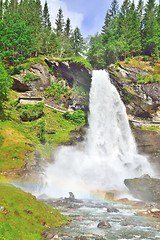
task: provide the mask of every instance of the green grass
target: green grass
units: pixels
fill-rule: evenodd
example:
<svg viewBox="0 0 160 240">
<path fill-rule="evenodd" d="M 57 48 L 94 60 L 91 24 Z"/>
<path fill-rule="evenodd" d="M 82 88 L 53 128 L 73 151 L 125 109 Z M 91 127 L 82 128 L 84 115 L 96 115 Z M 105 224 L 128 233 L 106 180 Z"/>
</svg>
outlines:
<svg viewBox="0 0 160 240">
<path fill-rule="evenodd" d="M 139 75 L 137 79 L 137 82 L 140 84 L 155 83 L 156 83 L 160 82 L 160 74 L 155 74 L 153 75 Z"/>
<path fill-rule="evenodd" d="M 90 70 L 92 70 L 92 67 L 90 63 L 85 59 L 79 56 L 71 56 L 73 57 L 59 58 L 54 58 L 50 60 L 52 60 L 59 61 L 57 62 L 62 62 L 67 61 L 80 64 L 80 65 L 85 67 Z"/>
<path fill-rule="evenodd" d="M 0 213 L 0 240 L 11 240 L 15 239 L 20 240 L 39 240 L 43 239 L 42 237 L 42 233 L 44 229 L 51 227 L 55 228 L 68 223 L 67 218 L 59 213 L 57 210 L 43 203 L 37 201 L 33 195 L 24 192 L 20 190 L 9 184 L 0 182 L 0 206 L 4 208 Z"/>
<path fill-rule="evenodd" d="M 34 74 L 28 73 L 23 77 L 23 81 L 26 82 L 34 81 L 38 79 L 38 76 Z"/>
<path fill-rule="evenodd" d="M 150 131 L 148 130 L 153 131 L 160 131 L 160 126 L 144 125 L 146 126 L 142 126 L 142 130 L 147 130 Z"/>
<path fill-rule="evenodd" d="M 4 110 L 3 116 L 0 116 L 0 172 L 4 172 L 7 171 L 8 173 L 11 171 L 19 170 L 24 167 L 27 161 L 32 161 L 34 156 L 33 151 L 38 150 L 42 155 L 45 159 L 49 160 L 52 152 L 59 144 L 64 143 L 70 140 L 70 132 L 73 130 L 78 130 L 83 124 L 67 120 L 63 117 L 63 113 L 53 111 L 53 110 L 44 106 L 44 114 L 38 119 L 33 121 L 27 122 L 21 121 L 19 108 L 14 104 L 18 96 L 12 90 L 10 97 L 10 101 L 6 103 Z M 39 124 L 40 120 L 44 123 L 43 137 L 45 141 L 43 142 L 40 137 L 41 131 Z"/>
</svg>

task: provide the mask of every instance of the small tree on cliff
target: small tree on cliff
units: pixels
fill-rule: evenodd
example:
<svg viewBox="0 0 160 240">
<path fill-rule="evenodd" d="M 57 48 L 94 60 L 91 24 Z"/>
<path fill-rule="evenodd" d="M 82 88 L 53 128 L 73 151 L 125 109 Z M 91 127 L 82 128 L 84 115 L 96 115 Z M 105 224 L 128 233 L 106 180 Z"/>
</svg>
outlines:
<svg viewBox="0 0 160 240">
<path fill-rule="evenodd" d="M 4 67 L 2 62 L 0 60 L 0 109 L 2 109 L 2 105 L 5 100 L 6 100 L 9 93 L 10 89 L 12 85 L 12 80 L 7 73 L 7 72 Z"/>
</svg>

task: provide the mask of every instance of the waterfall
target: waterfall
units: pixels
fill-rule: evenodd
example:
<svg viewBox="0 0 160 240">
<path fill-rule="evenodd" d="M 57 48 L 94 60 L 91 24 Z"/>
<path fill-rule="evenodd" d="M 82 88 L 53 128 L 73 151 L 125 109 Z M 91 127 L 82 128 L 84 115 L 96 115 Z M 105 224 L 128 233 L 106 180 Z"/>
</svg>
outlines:
<svg viewBox="0 0 160 240">
<path fill-rule="evenodd" d="M 61 194 L 66 194 L 70 191 L 76 192 L 76 196 L 81 193 L 99 190 L 102 191 L 108 191 L 112 190 L 125 191 L 124 179 L 129 178 L 138 177 L 144 174 L 152 174 L 152 169 L 146 158 L 138 153 L 136 148 L 136 144 L 129 125 L 125 107 L 115 87 L 111 84 L 108 73 L 104 70 L 93 71 L 92 84 L 90 94 L 90 100 L 89 125 L 84 142 L 80 143 L 75 146 L 61 146 L 54 154 L 54 162 L 48 166 L 45 173 L 46 177 L 46 192 L 48 195 L 57 196 Z"/>
</svg>

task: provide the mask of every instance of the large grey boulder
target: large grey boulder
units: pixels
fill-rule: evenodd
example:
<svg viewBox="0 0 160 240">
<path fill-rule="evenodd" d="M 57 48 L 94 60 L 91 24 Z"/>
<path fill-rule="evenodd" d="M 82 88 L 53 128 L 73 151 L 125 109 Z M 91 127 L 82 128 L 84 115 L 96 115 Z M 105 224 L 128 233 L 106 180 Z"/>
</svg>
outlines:
<svg viewBox="0 0 160 240">
<path fill-rule="evenodd" d="M 56 78 L 50 74 L 47 68 L 41 64 L 35 64 L 31 66 L 29 70 L 25 70 L 21 72 L 21 74 L 13 76 L 13 80 L 14 80 L 12 89 L 18 91 L 18 92 L 33 91 L 39 90 L 41 91 L 48 87 L 52 82 L 56 81 Z M 26 74 L 30 74 L 34 76 L 35 76 L 35 80 L 31 81 L 25 81 L 23 80 Z"/>
<path fill-rule="evenodd" d="M 125 178 L 124 183 L 134 197 L 144 201 L 153 202 L 160 202 L 160 179 L 154 178 L 152 178 L 147 175 L 146 176 L 139 178 L 130 179 L 126 179 Z"/>
</svg>

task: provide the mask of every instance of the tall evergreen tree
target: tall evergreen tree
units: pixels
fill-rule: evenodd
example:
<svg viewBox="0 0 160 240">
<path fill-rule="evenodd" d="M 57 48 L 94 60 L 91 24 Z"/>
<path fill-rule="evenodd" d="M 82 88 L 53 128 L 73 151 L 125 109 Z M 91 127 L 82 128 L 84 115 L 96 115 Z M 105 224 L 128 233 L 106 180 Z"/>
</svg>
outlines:
<svg viewBox="0 0 160 240">
<path fill-rule="evenodd" d="M 67 18 L 64 29 L 64 35 L 68 38 L 70 38 L 72 31 L 71 26 L 71 22 L 69 18 Z"/>
<path fill-rule="evenodd" d="M 129 20 L 128 24 L 129 26 L 128 31 L 129 29 L 128 35 L 128 39 L 126 39 L 127 42 L 129 46 L 130 55 L 135 56 L 141 53 L 142 48 L 141 43 L 141 23 L 138 12 L 136 11 L 134 3 L 132 3 L 130 8 L 129 15 Z"/>
<path fill-rule="evenodd" d="M 159 26 L 157 16 L 157 7 L 155 1 L 156 0 L 148 0 L 147 4 L 146 5 L 144 17 L 143 24 L 143 42 L 144 54 L 150 55 L 155 54 L 158 56 L 159 55 L 159 51 L 158 49 L 160 44 L 159 31 Z"/>
<path fill-rule="evenodd" d="M 118 13 L 119 6 L 118 5 L 118 1 L 117 0 L 113 0 L 111 4 L 111 6 L 109 10 L 109 12 L 110 18 L 114 18 Z"/>
<path fill-rule="evenodd" d="M 55 22 L 56 28 L 55 27 L 55 32 L 57 36 L 62 36 L 64 31 L 64 27 L 65 25 L 63 13 L 62 9 L 60 8 L 58 11 L 57 17 Z"/>
<path fill-rule="evenodd" d="M 73 54 L 77 56 L 81 55 L 82 53 L 83 55 L 84 49 L 84 44 L 85 46 L 84 40 L 79 28 L 77 26 L 73 32 L 72 37 L 72 42 Z"/>
<path fill-rule="evenodd" d="M 2 20 L 3 16 L 3 0 L 0 0 L 0 20 Z"/>
<path fill-rule="evenodd" d="M 49 12 L 47 1 L 45 1 L 43 12 L 42 19 L 43 17 L 43 28 L 50 30 L 51 30 L 51 24 Z"/>
</svg>

